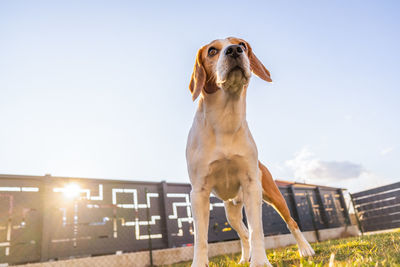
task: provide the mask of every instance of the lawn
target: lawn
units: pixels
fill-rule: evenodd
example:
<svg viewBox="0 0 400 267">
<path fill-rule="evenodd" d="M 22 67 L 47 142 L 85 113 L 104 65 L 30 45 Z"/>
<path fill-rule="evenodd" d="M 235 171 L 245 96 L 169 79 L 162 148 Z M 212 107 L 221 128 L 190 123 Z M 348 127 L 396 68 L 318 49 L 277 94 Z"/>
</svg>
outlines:
<svg viewBox="0 0 400 267">
<path fill-rule="evenodd" d="M 334 266 L 400 266 L 400 230 L 396 230 L 398 231 L 380 234 L 367 235 L 336 240 L 332 240 L 311 244 L 317 254 L 311 258 L 301 259 L 298 254 L 296 246 L 292 246 L 278 249 L 271 249 L 267 250 L 267 255 L 269 260 L 273 266 L 328 266 L 333 259 Z M 210 267 L 221 267 L 248 266 L 248 264 L 244 265 L 240 265 L 236 263 L 240 259 L 240 254 L 235 254 L 231 255 L 219 256 L 210 259 Z M 190 262 L 169 265 L 169 267 L 179 267 L 190 266 Z"/>
</svg>

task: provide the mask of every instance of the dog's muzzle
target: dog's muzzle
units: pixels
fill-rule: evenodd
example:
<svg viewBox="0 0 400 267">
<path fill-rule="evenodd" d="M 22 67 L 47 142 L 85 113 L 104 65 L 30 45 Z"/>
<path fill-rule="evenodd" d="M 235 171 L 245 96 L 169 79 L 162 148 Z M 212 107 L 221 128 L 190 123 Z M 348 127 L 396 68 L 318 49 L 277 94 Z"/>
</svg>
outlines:
<svg viewBox="0 0 400 267">
<path fill-rule="evenodd" d="M 247 57 L 243 47 L 239 45 L 229 45 L 222 50 L 222 54 L 218 62 L 217 67 L 217 81 L 218 86 L 226 91 L 234 92 L 239 91 L 243 88 L 243 85 L 248 84 L 251 74 L 249 61 Z"/>
<path fill-rule="evenodd" d="M 235 59 L 241 56 L 243 53 L 244 52 L 241 46 L 239 45 L 231 45 L 227 47 L 226 46 L 224 54 L 227 56 L 231 57 Z"/>
</svg>

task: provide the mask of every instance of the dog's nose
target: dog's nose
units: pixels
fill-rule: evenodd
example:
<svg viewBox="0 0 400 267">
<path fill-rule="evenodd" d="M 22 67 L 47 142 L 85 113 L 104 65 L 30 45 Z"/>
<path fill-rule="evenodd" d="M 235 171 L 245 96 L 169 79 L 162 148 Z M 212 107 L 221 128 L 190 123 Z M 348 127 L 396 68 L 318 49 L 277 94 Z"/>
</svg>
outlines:
<svg viewBox="0 0 400 267">
<path fill-rule="evenodd" d="M 237 58 L 243 53 L 243 49 L 242 48 L 240 45 L 229 45 L 225 50 L 225 54 L 226 56 L 230 56 L 236 59 Z"/>
</svg>

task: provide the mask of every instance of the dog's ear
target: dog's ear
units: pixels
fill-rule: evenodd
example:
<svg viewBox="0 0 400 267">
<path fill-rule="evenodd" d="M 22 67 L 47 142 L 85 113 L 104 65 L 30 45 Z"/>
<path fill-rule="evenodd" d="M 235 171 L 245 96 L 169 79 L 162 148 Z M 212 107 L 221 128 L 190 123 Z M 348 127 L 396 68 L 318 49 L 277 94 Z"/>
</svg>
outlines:
<svg viewBox="0 0 400 267">
<path fill-rule="evenodd" d="M 202 51 L 203 48 L 200 48 L 197 53 L 194 67 L 189 86 L 189 88 L 191 92 L 193 101 L 197 100 L 196 99 L 200 94 L 205 85 L 206 81 L 206 72 L 204 66 L 203 66 L 201 57 Z"/>
<path fill-rule="evenodd" d="M 248 56 L 250 63 L 250 67 L 253 73 L 262 79 L 268 82 L 272 82 L 272 80 L 270 76 L 270 73 L 266 68 L 256 56 L 253 52 L 253 51 L 249 43 L 245 41 L 248 51 Z"/>
</svg>

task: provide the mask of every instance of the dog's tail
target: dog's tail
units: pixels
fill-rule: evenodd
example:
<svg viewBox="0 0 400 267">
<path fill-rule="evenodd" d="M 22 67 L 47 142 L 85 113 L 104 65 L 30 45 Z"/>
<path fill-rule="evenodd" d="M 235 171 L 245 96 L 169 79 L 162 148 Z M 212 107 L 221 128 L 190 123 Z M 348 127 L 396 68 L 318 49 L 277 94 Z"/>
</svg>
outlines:
<svg viewBox="0 0 400 267">
<path fill-rule="evenodd" d="M 270 196 L 267 195 L 266 192 L 274 192 L 279 191 L 279 190 L 275 182 L 272 177 L 271 173 L 269 172 L 268 168 L 259 161 L 259 168 L 261 172 L 261 178 L 263 193 L 263 199 L 268 202 L 270 202 Z M 275 187 L 276 188 L 271 188 L 271 187 Z"/>
<path fill-rule="evenodd" d="M 275 209 L 281 216 L 287 224 L 291 231 L 298 230 L 298 225 L 291 216 L 291 215 L 285 200 L 278 187 L 273 179 L 271 174 L 265 165 L 259 162 L 259 167 L 262 174 L 261 176 L 262 182 L 262 190 L 263 200 L 272 205 Z"/>
</svg>

